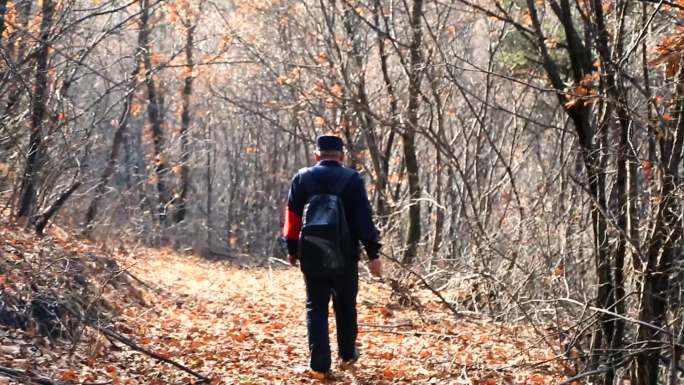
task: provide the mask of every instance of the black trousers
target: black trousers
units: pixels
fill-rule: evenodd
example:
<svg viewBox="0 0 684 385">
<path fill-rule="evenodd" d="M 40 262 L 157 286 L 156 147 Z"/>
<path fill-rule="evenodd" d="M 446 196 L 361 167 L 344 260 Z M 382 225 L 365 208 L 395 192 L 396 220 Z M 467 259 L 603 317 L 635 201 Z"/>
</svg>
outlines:
<svg viewBox="0 0 684 385">
<path fill-rule="evenodd" d="M 319 372 L 327 372 L 331 366 L 331 353 L 329 341 L 328 320 L 328 306 L 332 296 L 337 328 L 337 340 L 339 357 L 343 360 L 348 360 L 354 357 L 355 344 L 358 332 L 356 304 L 358 289 L 358 266 L 356 262 L 349 264 L 340 274 L 330 274 L 318 272 L 304 272 L 307 300 L 306 305 L 308 338 L 310 353 L 310 368 Z"/>
</svg>

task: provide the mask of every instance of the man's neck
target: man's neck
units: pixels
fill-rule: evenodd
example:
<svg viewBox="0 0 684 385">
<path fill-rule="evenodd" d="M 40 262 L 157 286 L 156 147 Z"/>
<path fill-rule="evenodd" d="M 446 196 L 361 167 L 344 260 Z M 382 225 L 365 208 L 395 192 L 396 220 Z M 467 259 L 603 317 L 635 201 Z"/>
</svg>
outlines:
<svg viewBox="0 0 684 385">
<path fill-rule="evenodd" d="M 319 163 L 328 162 L 333 162 L 341 165 L 342 162 L 338 159 L 321 159 L 317 162 Z"/>
</svg>

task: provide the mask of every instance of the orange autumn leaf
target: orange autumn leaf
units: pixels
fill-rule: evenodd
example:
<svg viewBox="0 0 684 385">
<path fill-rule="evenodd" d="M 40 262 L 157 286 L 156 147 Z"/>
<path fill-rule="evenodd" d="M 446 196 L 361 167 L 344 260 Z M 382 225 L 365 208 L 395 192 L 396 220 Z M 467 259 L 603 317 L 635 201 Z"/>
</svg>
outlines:
<svg viewBox="0 0 684 385">
<path fill-rule="evenodd" d="M 527 27 L 531 27 L 533 24 L 533 19 L 531 14 L 529 13 L 531 12 L 525 12 L 522 17 L 521 22 L 523 26 Z"/>
<path fill-rule="evenodd" d="M 682 57 L 681 53 L 677 54 L 674 54 L 669 56 L 666 62 L 666 72 L 665 74 L 667 78 L 672 78 L 676 75 L 680 68 L 681 59 Z"/>
<path fill-rule="evenodd" d="M 388 318 L 392 317 L 394 314 L 393 310 L 391 309 L 386 305 L 380 308 L 380 313 L 384 316 L 382 317 Z"/>
<path fill-rule="evenodd" d="M 653 166 L 651 161 L 649 160 L 644 160 L 641 162 L 641 166 L 644 172 L 644 174 L 648 180 L 651 180 L 653 175 Z"/>
<path fill-rule="evenodd" d="M 67 381 L 71 382 L 76 381 L 77 377 L 77 374 L 72 370 L 66 370 L 68 371 L 63 371 L 60 375 L 60 379 L 63 381 Z"/>
<path fill-rule="evenodd" d="M 390 368 L 385 368 L 382 372 L 382 377 L 388 380 L 391 380 L 395 378 L 396 374 L 396 372 Z"/>
<path fill-rule="evenodd" d="M 135 117 L 139 116 L 139 115 L 142 110 L 142 105 L 139 103 L 133 103 L 131 106 L 130 110 L 133 117 Z"/>
<path fill-rule="evenodd" d="M 604 14 L 607 14 L 611 12 L 613 8 L 613 4 L 609 2 L 607 2 L 602 5 L 602 10 Z"/>
<path fill-rule="evenodd" d="M 336 83 L 331 87 L 330 92 L 333 96 L 337 97 L 341 97 L 343 93 L 343 89 L 341 85 Z"/>
</svg>

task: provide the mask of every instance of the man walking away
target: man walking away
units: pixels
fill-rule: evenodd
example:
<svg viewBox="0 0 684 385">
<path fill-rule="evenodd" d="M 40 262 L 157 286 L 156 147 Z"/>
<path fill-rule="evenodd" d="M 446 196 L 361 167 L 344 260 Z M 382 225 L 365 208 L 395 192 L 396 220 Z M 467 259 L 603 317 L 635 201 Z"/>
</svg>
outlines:
<svg viewBox="0 0 684 385">
<path fill-rule="evenodd" d="M 304 278 L 306 289 L 307 328 L 310 353 L 310 366 L 317 376 L 329 375 L 331 363 L 328 328 L 328 306 L 331 296 L 336 319 L 338 351 L 340 359 L 346 364 L 353 364 L 360 356 L 356 347 L 357 327 L 356 299 L 358 290 L 358 263 L 360 255 L 359 242 L 363 243 L 369 262 L 369 267 L 372 275 L 381 276 L 382 265 L 378 255 L 380 247 L 379 234 L 372 220 L 372 212 L 363 180 L 359 173 L 342 165 L 344 159 L 343 142 L 338 136 L 324 135 L 317 138 L 315 157 L 317 163 L 312 167 L 302 169 L 294 176 L 289 192 L 284 229 L 290 262 L 294 267 L 299 262 Z"/>
</svg>

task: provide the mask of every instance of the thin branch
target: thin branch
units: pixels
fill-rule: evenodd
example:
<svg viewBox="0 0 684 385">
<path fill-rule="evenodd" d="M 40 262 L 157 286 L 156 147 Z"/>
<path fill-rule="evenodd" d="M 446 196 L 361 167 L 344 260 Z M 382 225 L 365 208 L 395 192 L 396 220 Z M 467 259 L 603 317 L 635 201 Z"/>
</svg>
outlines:
<svg viewBox="0 0 684 385">
<path fill-rule="evenodd" d="M 419 279 L 425 288 L 432 292 L 444 305 L 449 310 L 457 317 L 463 316 L 455 307 L 452 303 L 445 299 L 443 295 L 437 290 L 432 287 L 423 276 L 413 270 L 394 257 L 382 252 L 380 252 L 381 255 L 400 266 L 401 268 Z"/>
</svg>

